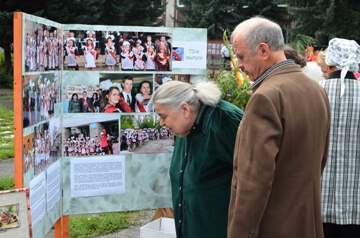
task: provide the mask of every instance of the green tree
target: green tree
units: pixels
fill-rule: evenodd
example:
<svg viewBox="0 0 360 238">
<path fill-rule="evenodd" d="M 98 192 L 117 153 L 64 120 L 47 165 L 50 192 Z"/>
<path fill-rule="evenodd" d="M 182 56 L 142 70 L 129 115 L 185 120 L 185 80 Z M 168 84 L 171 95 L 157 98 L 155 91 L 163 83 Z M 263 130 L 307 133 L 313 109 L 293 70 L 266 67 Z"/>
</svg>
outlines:
<svg viewBox="0 0 360 238">
<path fill-rule="evenodd" d="M 176 6 L 176 8 L 180 14 L 184 17 L 184 20 L 179 21 L 179 20 L 174 19 L 180 27 L 199 28 L 208 28 L 208 37 L 211 39 L 220 39 L 222 36 L 224 30 L 230 31 L 240 22 L 245 19 L 241 13 L 243 12 L 242 7 L 243 5 L 241 0 L 182 0 L 183 7 Z"/>
<path fill-rule="evenodd" d="M 161 0 L 150 0 L 134 1 L 112 0 L 105 0 L 104 6 L 101 9 L 101 17 L 98 21 L 102 24 L 111 25 L 119 25 L 142 26 L 157 26 L 163 24 L 158 18 L 162 15 L 165 10 L 165 5 L 163 5 Z"/>
<path fill-rule="evenodd" d="M 272 0 L 257 0 L 255 1 L 245 0 L 182 0 L 183 7 L 176 6 L 176 8 L 184 18 L 184 21 L 175 20 L 180 26 L 184 27 L 207 28 L 208 30 L 208 37 L 211 39 L 221 39 L 224 31 L 230 32 L 242 21 L 254 16 L 259 15 L 263 16 L 278 22 L 283 22 L 286 11 L 284 12 L 283 8 L 279 8 Z"/>
<path fill-rule="evenodd" d="M 294 23 L 293 27 L 289 29 L 290 35 L 290 39 L 295 40 L 298 34 L 307 35 L 314 38 L 316 45 L 320 47 L 326 47 L 329 40 L 335 37 L 351 39 L 360 42 L 360 32 L 356 30 L 360 23 L 360 2 L 357 0 L 317 0 L 313 1 L 309 0 L 287 0 L 288 7 L 288 11 Z"/>
</svg>

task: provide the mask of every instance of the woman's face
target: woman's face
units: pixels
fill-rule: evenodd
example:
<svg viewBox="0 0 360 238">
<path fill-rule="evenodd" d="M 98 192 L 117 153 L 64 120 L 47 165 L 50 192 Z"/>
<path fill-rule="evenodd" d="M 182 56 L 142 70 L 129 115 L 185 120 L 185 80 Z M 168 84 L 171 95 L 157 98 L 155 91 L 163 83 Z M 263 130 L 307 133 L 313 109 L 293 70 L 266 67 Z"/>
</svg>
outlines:
<svg viewBox="0 0 360 238">
<path fill-rule="evenodd" d="M 72 99 L 75 100 L 79 99 L 77 98 L 79 97 L 75 94 L 76 95 L 73 95 Z"/>
<path fill-rule="evenodd" d="M 150 95 L 150 84 L 146 82 L 144 83 L 143 83 L 140 89 L 140 92 L 144 95 Z"/>
<path fill-rule="evenodd" d="M 120 98 L 120 91 L 117 89 L 112 89 L 108 94 L 108 102 L 110 105 L 114 105 L 114 106 L 119 102 Z"/>
<path fill-rule="evenodd" d="M 156 112 L 160 117 L 160 125 L 169 128 L 172 134 L 180 137 L 184 137 L 190 133 L 191 129 L 192 126 L 194 122 L 189 118 L 188 112 L 181 108 L 178 110 L 165 105 L 158 104 L 154 104 L 154 108 Z"/>
</svg>

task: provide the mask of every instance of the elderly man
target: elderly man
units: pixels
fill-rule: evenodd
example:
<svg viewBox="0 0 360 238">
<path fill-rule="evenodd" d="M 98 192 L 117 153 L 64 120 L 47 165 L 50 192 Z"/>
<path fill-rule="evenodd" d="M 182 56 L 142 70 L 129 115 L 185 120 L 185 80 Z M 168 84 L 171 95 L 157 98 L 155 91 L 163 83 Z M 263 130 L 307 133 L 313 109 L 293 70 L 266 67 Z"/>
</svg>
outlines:
<svg viewBox="0 0 360 238">
<path fill-rule="evenodd" d="M 325 92 L 316 82 L 302 73 L 300 66 L 295 64 L 292 60 L 286 60 L 283 49 L 284 45 L 282 30 L 276 23 L 260 17 L 254 17 L 239 24 L 233 32 L 231 38 L 234 50 L 238 60 L 238 66 L 244 70 L 253 82 L 252 87 L 253 93 L 247 105 L 244 117 L 239 127 L 235 146 L 231 198 L 229 207 L 228 238 L 249 237 L 286 238 L 313 238 L 323 237 L 323 233 L 321 217 L 321 198 L 320 177 L 326 162 L 328 149 L 330 121 L 330 112 L 329 103 Z"/>
<path fill-rule="evenodd" d="M 327 93 L 330 102 L 331 112 L 331 122 L 330 143 L 327 166 L 325 168 L 322 178 L 322 215 L 325 238 L 338 237 L 344 237 L 348 238 L 359 237 L 360 231 L 360 189 L 359 182 L 360 160 L 360 95 L 360 82 L 356 80 L 353 72 L 357 72 L 359 68 L 360 58 L 360 46 L 353 40 L 334 38 L 329 43 L 325 57 L 326 71 L 328 75 L 328 79 L 320 82 Z"/>
</svg>

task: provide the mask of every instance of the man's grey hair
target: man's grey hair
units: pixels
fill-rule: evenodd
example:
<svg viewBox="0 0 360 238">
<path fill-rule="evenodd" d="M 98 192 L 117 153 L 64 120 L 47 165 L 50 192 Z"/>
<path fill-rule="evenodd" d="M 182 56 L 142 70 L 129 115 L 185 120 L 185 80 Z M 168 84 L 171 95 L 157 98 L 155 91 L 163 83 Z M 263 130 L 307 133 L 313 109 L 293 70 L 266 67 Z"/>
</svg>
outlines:
<svg viewBox="0 0 360 238">
<path fill-rule="evenodd" d="M 257 51 L 258 45 L 262 42 L 266 43 L 272 51 L 282 50 L 285 46 L 284 39 L 281 27 L 276 23 L 272 21 L 262 17 L 258 16 L 251 18 L 242 22 L 236 27 L 232 33 L 230 39 L 232 43 L 237 34 L 242 34 L 245 43 L 250 49 L 253 55 Z"/>
</svg>

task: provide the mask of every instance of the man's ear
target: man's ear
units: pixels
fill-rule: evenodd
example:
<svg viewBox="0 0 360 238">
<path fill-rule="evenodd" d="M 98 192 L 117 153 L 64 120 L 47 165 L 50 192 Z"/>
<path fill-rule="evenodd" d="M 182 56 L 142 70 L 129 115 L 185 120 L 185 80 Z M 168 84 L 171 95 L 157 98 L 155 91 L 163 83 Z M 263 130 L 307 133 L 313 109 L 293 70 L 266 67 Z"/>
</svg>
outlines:
<svg viewBox="0 0 360 238">
<path fill-rule="evenodd" d="M 258 47 L 258 52 L 260 52 L 260 55 L 265 59 L 267 59 L 269 56 L 270 49 L 268 45 L 269 44 L 267 44 L 263 42 L 261 42 Z"/>
</svg>

